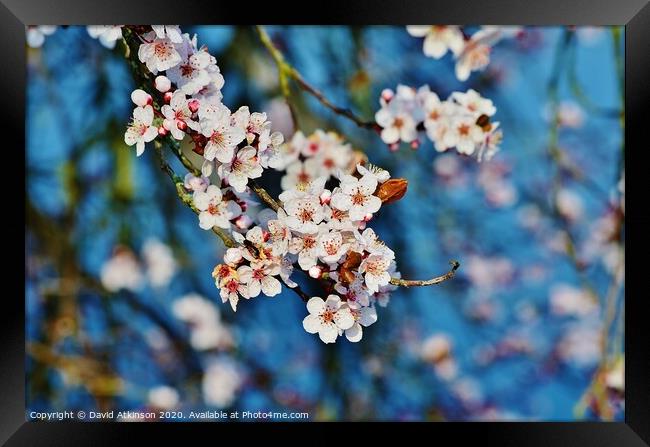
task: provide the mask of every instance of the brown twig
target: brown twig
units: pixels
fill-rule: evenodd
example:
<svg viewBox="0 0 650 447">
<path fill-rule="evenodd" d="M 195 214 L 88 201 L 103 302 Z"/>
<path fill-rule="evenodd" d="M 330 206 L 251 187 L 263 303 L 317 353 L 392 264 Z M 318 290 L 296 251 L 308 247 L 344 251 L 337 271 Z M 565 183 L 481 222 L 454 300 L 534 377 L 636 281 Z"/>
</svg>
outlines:
<svg viewBox="0 0 650 447">
<path fill-rule="evenodd" d="M 262 43 L 266 48 L 275 62 L 278 68 L 280 88 L 286 99 L 290 94 L 288 80 L 291 79 L 302 89 L 313 96 L 323 105 L 338 115 L 343 116 L 352 121 L 359 127 L 381 132 L 381 127 L 373 121 L 366 121 L 355 115 L 350 109 L 337 106 L 327 99 L 322 92 L 308 83 L 297 69 L 287 62 L 282 53 L 275 45 L 266 31 L 263 26 L 258 25 L 256 29 Z"/>
<path fill-rule="evenodd" d="M 426 280 L 412 280 L 397 278 L 391 278 L 390 283 L 397 286 L 406 287 L 429 286 L 438 284 L 448 280 L 454 277 L 456 271 L 460 266 L 460 262 L 453 260 L 449 262 L 452 267 L 448 272 L 443 275 L 439 276 Z"/>
</svg>

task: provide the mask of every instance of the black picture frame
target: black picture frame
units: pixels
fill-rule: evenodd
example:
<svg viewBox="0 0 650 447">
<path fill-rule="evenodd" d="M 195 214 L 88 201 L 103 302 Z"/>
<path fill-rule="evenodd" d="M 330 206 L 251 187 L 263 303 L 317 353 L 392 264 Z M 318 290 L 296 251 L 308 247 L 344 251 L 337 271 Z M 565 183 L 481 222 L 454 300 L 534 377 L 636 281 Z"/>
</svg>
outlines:
<svg viewBox="0 0 650 447">
<path fill-rule="evenodd" d="M 626 377 L 625 423 L 465 423 L 400 425 L 399 430 L 416 430 L 434 442 L 440 436 L 452 436 L 456 440 L 471 438 L 504 446 L 543 445 L 635 446 L 650 445 L 650 353 L 642 340 L 650 340 L 646 300 L 643 255 L 648 251 L 642 235 L 650 220 L 650 213 L 644 209 L 643 192 L 648 189 L 643 179 L 641 158 L 648 145 L 645 131 L 650 97 L 650 7 L 647 0 L 538 0 L 531 2 L 516 0 L 481 1 L 475 0 L 433 1 L 419 0 L 329 1 L 325 4 L 307 4 L 302 8 L 294 2 L 283 6 L 276 1 L 260 4 L 190 0 L 174 3 L 170 0 L 119 0 L 108 2 L 81 0 L 0 0 L 0 43 L 2 50 L 0 123 L 4 130 L 4 152 L 15 156 L 11 170 L 16 179 L 5 179 L 3 188 L 13 188 L 7 199 L 17 200 L 12 209 L 17 210 L 26 203 L 16 189 L 24 177 L 18 167 L 24 167 L 26 54 L 24 25 L 31 24 L 159 23 L 238 23 L 242 21 L 279 24 L 286 23 L 406 24 L 412 23 L 513 24 L 538 25 L 625 25 L 626 155 L 626 253 L 632 256 L 626 263 Z M 186 439 L 195 439 L 187 430 L 199 430 L 215 435 L 213 424 L 137 424 L 49 423 L 26 422 L 24 395 L 24 303 L 18 293 L 7 293 L 0 317 L 1 348 L 0 365 L 0 442 L 8 441 L 7 445 L 113 445 L 142 437 L 141 443 L 151 444 L 153 434 L 167 438 L 174 430 Z M 290 430 L 307 426 L 323 431 L 322 424 L 279 424 L 264 424 L 255 428 L 287 439 Z M 13 219 L 5 225 L 4 236 L 11 242 L 20 241 L 18 224 Z M 376 435 L 395 430 L 394 424 L 372 424 Z M 5 278 L 21 289 L 19 273 L 13 275 L 6 269 Z M 228 431 L 242 427 L 238 424 L 224 424 L 218 429 Z M 639 262 L 631 262 L 637 253 Z"/>
</svg>

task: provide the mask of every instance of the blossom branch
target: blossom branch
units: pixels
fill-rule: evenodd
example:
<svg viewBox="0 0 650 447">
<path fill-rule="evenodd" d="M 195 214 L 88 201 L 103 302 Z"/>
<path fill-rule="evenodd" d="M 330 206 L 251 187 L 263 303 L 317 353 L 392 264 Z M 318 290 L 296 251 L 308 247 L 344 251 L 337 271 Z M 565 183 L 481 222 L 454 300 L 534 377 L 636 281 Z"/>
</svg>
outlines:
<svg viewBox="0 0 650 447">
<path fill-rule="evenodd" d="M 408 287 L 426 286 L 435 285 L 441 283 L 450 279 L 454 277 L 456 270 L 460 267 L 460 263 L 455 260 L 450 261 L 451 268 L 448 272 L 443 275 L 439 276 L 426 280 L 410 280 L 398 278 L 391 278 L 390 283 L 397 286 Z"/>
<path fill-rule="evenodd" d="M 294 80 L 299 87 L 316 98 L 321 104 L 335 113 L 352 121 L 359 127 L 374 130 L 378 132 L 381 131 L 381 127 L 373 121 L 366 121 L 355 115 L 350 109 L 337 106 L 327 99 L 324 94 L 306 81 L 298 70 L 286 61 L 282 53 L 273 42 L 263 26 L 258 25 L 256 29 L 262 43 L 268 51 L 278 67 L 280 87 L 286 99 L 289 94 L 289 90 L 288 79 Z"/>
<path fill-rule="evenodd" d="M 200 212 L 195 206 L 191 195 L 185 191 L 183 180 L 178 176 L 170 165 L 166 161 L 162 152 L 162 144 L 156 141 L 155 146 L 159 155 L 161 168 L 170 178 L 176 187 L 178 197 L 198 216 Z M 255 182 L 251 180 L 251 187 L 264 202 L 275 211 L 281 206 L 271 197 L 269 193 Z M 223 242 L 227 248 L 233 248 L 238 245 L 235 240 L 220 228 L 215 225 L 212 230 Z M 285 280 L 281 278 L 282 282 L 305 302 L 309 301 L 310 296 L 301 289 L 300 286 L 290 287 Z M 191 166 L 191 162 L 188 160 Z"/>
<path fill-rule="evenodd" d="M 193 202 L 192 195 L 186 192 L 183 185 L 183 180 L 177 175 L 173 169 L 165 160 L 162 151 L 162 145 L 158 141 L 155 145 L 159 155 L 161 168 L 170 178 L 175 185 L 176 186 L 177 194 L 181 201 L 189 207 L 195 214 L 199 215 L 200 211 L 195 206 Z M 236 247 L 237 245 L 233 238 L 221 229 L 215 225 L 212 230 L 223 242 L 225 246 L 229 248 Z"/>
</svg>

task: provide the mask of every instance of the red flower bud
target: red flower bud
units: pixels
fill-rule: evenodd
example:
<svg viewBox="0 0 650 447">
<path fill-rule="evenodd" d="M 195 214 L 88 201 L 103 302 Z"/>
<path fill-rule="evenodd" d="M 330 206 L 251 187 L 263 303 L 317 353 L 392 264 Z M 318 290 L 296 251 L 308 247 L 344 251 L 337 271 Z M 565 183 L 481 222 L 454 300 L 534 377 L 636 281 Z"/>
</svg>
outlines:
<svg viewBox="0 0 650 447">
<path fill-rule="evenodd" d="M 393 179 L 390 179 L 379 185 L 374 195 L 380 198 L 384 204 L 388 204 L 396 201 L 402 198 L 405 194 L 407 190 L 408 184 L 407 180 L 403 178 L 397 178 Z"/>
</svg>

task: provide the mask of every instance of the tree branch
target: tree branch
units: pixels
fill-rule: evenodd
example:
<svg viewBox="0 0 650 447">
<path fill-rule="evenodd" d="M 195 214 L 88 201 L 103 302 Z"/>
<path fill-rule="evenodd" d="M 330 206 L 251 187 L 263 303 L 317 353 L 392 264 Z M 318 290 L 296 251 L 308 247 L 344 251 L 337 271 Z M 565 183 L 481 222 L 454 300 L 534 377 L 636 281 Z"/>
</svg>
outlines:
<svg viewBox="0 0 650 447">
<path fill-rule="evenodd" d="M 345 117 L 355 123 L 359 127 L 381 132 L 381 127 L 373 121 L 365 121 L 354 114 L 350 109 L 337 106 L 325 97 L 323 93 L 311 85 L 306 81 L 298 70 L 287 62 L 282 53 L 274 44 L 263 26 L 257 25 L 256 29 L 262 43 L 266 48 L 275 62 L 278 68 L 280 87 L 286 99 L 290 93 L 288 83 L 288 79 L 293 79 L 299 87 L 316 98 L 320 103 L 338 115 Z"/>
<path fill-rule="evenodd" d="M 448 272 L 443 275 L 439 276 L 426 280 L 410 280 L 398 278 L 391 278 L 390 283 L 397 286 L 405 287 L 424 286 L 428 286 L 438 284 L 448 280 L 454 277 L 456 270 L 460 267 L 460 263 L 455 260 L 450 261 L 451 268 Z"/>
<path fill-rule="evenodd" d="M 282 206 L 281 202 L 276 201 L 267 191 L 256 182 L 252 179 L 249 179 L 248 185 L 260 198 L 264 203 L 276 212 Z"/>
</svg>

